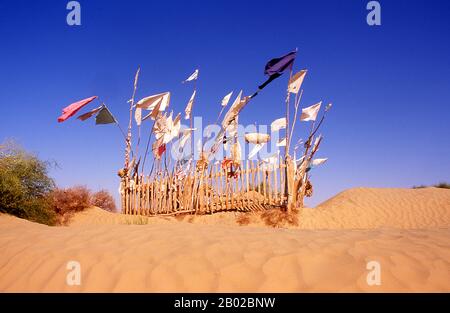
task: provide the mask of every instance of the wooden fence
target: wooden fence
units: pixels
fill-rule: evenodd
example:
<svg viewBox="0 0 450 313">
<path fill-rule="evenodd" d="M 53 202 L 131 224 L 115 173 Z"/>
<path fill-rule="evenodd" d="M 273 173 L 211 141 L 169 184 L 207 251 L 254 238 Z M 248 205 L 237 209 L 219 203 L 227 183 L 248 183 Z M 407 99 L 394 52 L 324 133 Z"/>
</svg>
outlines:
<svg viewBox="0 0 450 313">
<path fill-rule="evenodd" d="M 122 210 L 124 214 L 139 215 L 172 215 L 186 213 L 208 214 L 225 211 L 244 211 L 261 210 L 271 207 L 285 207 L 287 201 L 284 190 L 285 186 L 285 165 L 281 158 L 275 164 L 263 163 L 256 161 L 247 160 L 239 164 L 232 164 L 225 166 L 218 164 L 211 164 L 202 168 L 197 161 L 196 170 L 184 175 L 180 175 L 159 173 L 147 176 L 142 175 L 132 180 L 123 180 L 121 189 L 122 203 Z"/>
</svg>

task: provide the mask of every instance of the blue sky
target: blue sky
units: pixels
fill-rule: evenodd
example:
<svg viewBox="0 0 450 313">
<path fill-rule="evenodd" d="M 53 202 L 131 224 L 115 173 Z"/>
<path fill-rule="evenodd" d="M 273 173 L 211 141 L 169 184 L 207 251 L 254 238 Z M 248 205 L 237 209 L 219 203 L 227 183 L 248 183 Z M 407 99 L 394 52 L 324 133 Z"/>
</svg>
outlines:
<svg viewBox="0 0 450 313">
<path fill-rule="evenodd" d="M 250 93 L 265 79 L 263 72 L 266 61 L 299 47 L 295 70 L 308 69 L 301 106 L 310 105 L 320 100 L 333 103 L 333 108 L 322 131 L 325 138 L 318 156 L 330 157 L 327 164 L 313 171 L 314 197 L 307 203 L 314 205 L 345 189 L 353 187 L 407 187 L 450 180 L 450 146 L 448 138 L 450 131 L 450 3 L 446 1 L 381 1 L 381 26 L 369 27 L 366 22 L 366 1 L 321 0 L 313 1 L 119 1 L 81 0 L 81 26 L 67 26 L 66 21 L 66 1 L 0 1 L 0 141 L 12 137 L 45 160 L 57 160 L 59 167 L 50 172 L 60 186 L 83 184 L 95 189 L 106 188 L 116 194 L 118 183 L 116 172 L 123 164 L 123 140 L 118 130 L 112 125 L 94 126 L 93 121 L 82 123 L 73 119 L 61 124 L 55 122 L 62 108 L 74 101 L 97 94 L 107 103 L 122 125 L 126 126 L 128 106 L 126 102 L 131 96 L 134 73 L 139 64 L 142 70 L 137 98 L 165 91 L 172 91 L 171 109 L 183 111 L 193 88 L 180 84 L 195 68 L 201 69 L 194 115 L 201 115 L 208 121 L 215 121 L 221 98 L 231 90 Z M 287 75 L 283 76 L 271 84 L 243 110 L 240 120 L 241 124 L 269 124 L 275 118 L 283 116 Z M 304 136 L 308 124 L 302 123 L 296 130 L 296 138 Z"/>
</svg>

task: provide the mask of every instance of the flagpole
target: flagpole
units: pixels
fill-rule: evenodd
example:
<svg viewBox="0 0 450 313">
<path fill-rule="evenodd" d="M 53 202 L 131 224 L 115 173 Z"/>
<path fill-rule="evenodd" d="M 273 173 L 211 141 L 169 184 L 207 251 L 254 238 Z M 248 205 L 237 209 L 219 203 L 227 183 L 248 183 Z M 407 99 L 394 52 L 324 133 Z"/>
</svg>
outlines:
<svg viewBox="0 0 450 313">
<path fill-rule="evenodd" d="M 138 151 L 141 138 L 141 126 L 139 123 L 138 128 L 138 139 L 136 149 L 136 155 L 138 155 Z"/>
<path fill-rule="evenodd" d="M 150 143 L 151 140 L 151 136 L 153 132 L 156 121 L 156 117 L 155 119 L 152 126 L 151 131 L 149 135 L 149 136 L 146 147 L 144 158 L 142 166 L 142 172 L 144 172 L 144 168 L 147 156 Z"/>
<path fill-rule="evenodd" d="M 289 76 L 287 92 L 286 99 L 286 139 L 285 156 L 285 160 L 289 154 L 289 149 L 288 149 L 290 142 L 289 129 L 290 131 L 289 125 L 290 101 L 290 97 L 289 84 L 291 80 L 293 72 L 293 65 L 290 70 L 290 76 Z"/>
<path fill-rule="evenodd" d="M 137 87 L 137 84 L 139 76 L 140 71 L 140 67 L 139 66 L 135 76 L 133 92 L 132 97 L 129 101 L 130 102 L 129 121 L 128 130 L 126 140 L 125 161 L 125 168 L 128 168 L 129 164 L 129 160 L 131 149 L 131 141 L 132 131 L 131 133 L 132 127 L 132 115 L 134 103 L 134 99 Z"/>
<path fill-rule="evenodd" d="M 292 138 L 295 127 L 297 116 L 299 104 L 301 100 L 303 92 L 303 88 L 300 92 L 300 95 L 296 94 L 295 99 L 295 109 L 294 118 L 292 126 L 290 133 L 290 138 Z M 287 146 L 288 152 L 290 149 L 290 145 L 291 141 L 290 140 L 288 145 Z"/>
<path fill-rule="evenodd" d="M 288 148 L 290 144 L 289 131 L 289 107 L 290 97 L 289 84 L 291 80 L 293 71 L 293 63 L 290 70 L 290 76 L 289 76 L 287 92 L 286 99 L 286 111 L 285 115 L 286 121 L 286 138 L 285 155 L 284 157 L 286 166 L 285 169 L 285 175 L 286 179 L 285 180 L 284 193 L 289 205 L 289 189 L 288 185 L 289 181 L 288 176 L 288 160 L 289 152 Z"/>
<path fill-rule="evenodd" d="M 125 140 L 126 140 L 126 135 L 119 123 L 115 116 L 113 115 L 111 111 L 104 102 L 102 102 L 102 106 L 107 109 L 111 116 L 113 117 L 114 121 L 114 122 L 118 127 Z"/>
<path fill-rule="evenodd" d="M 115 123 L 118 127 L 124 138 L 126 141 L 126 135 L 124 131 L 116 119 L 116 123 Z"/>
<path fill-rule="evenodd" d="M 220 118 L 223 113 L 223 112 L 226 107 L 227 106 L 222 106 L 222 108 L 219 114 L 215 123 L 216 124 L 218 124 L 218 122 Z"/>
<path fill-rule="evenodd" d="M 194 149 L 193 126 L 193 110 L 195 99 L 193 99 L 192 106 L 191 105 L 190 119 L 191 137 L 191 150 L 192 160 L 194 157 Z M 198 75 L 197 77 L 194 81 L 194 91 L 196 97 L 197 83 Z"/>
</svg>

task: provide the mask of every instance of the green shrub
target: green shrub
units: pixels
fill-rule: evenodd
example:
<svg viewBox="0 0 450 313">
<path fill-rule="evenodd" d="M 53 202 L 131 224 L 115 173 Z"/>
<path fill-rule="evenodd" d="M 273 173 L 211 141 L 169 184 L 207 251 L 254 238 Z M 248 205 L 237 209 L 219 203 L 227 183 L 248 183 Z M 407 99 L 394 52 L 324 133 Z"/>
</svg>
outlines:
<svg viewBox="0 0 450 313">
<path fill-rule="evenodd" d="M 49 163 L 39 160 L 36 156 L 26 152 L 12 142 L 8 142 L 0 145 L 0 212 L 6 213 L 33 221 L 49 225 L 54 225 L 56 221 L 56 214 L 52 211 L 48 194 L 54 187 L 54 181 L 48 175 Z"/>
</svg>

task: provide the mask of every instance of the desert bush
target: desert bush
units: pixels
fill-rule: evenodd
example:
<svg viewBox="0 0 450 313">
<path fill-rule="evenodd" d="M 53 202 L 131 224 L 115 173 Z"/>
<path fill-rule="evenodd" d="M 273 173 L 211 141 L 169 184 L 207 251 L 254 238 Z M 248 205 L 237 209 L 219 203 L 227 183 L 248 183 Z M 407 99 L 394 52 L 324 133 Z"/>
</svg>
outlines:
<svg viewBox="0 0 450 313">
<path fill-rule="evenodd" d="M 113 197 L 108 191 L 103 189 L 97 192 L 92 195 L 91 202 L 92 206 L 95 206 L 111 212 L 116 212 L 116 205 Z"/>
<path fill-rule="evenodd" d="M 450 185 L 449 183 L 441 182 L 439 183 L 434 185 L 434 187 L 439 188 L 450 189 Z"/>
<path fill-rule="evenodd" d="M 261 214 L 261 218 L 267 226 L 274 227 L 282 227 L 290 225 L 291 226 L 298 226 L 299 223 L 298 218 L 298 211 L 294 210 L 289 213 L 285 211 L 278 209 L 268 209 Z"/>
<path fill-rule="evenodd" d="M 48 171 L 50 164 L 39 159 L 36 156 L 26 152 L 13 142 L 7 142 L 0 145 L 0 212 L 9 214 L 36 222 L 50 225 L 54 225 L 56 221 L 56 216 L 51 207 L 48 195 L 54 188 L 54 182 L 48 175 Z"/>
<path fill-rule="evenodd" d="M 440 182 L 440 183 L 432 185 L 431 187 L 447 189 L 450 189 L 450 184 L 445 182 Z M 431 186 L 423 185 L 417 185 L 419 186 L 414 186 L 411 188 L 416 189 L 427 188 Z"/>
<path fill-rule="evenodd" d="M 82 211 L 90 207 L 91 205 L 91 192 L 87 187 L 83 186 L 76 186 L 70 188 L 60 189 L 62 188 L 57 188 L 51 192 L 50 197 L 50 201 L 53 211 L 57 214 L 58 220 L 58 224 L 66 225 L 74 213 Z"/>
<path fill-rule="evenodd" d="M 237 224 L 242 226 L 249 225 L 251 221 L 248 213 L 240 213 L 236 218 L 236 222 Z"/>
</svg>

